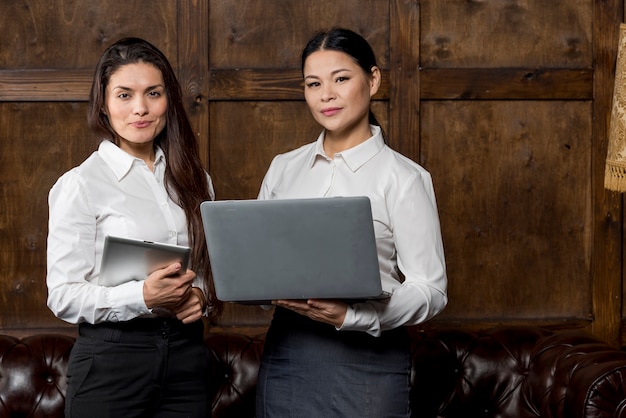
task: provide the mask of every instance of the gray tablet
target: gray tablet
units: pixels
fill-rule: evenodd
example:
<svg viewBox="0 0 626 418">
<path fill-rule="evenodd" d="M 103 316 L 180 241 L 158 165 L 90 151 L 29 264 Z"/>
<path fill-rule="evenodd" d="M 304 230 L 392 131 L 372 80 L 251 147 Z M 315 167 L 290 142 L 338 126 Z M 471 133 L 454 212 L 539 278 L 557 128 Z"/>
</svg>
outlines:
<svg viewBox="0 0 626 418">
<path fill-rule="evenodd" d="M 181 263 L 182 271 L 186 270 L 188 266 L 190 251 L 189 247 L 119 237 L 107 236 L 105 240 L 99 280 L 99 284 L 107 287 L 114 286 L 133 280 L 137 281 L 144 280 L 151 272 L 177 262 Z"/>
</svg>

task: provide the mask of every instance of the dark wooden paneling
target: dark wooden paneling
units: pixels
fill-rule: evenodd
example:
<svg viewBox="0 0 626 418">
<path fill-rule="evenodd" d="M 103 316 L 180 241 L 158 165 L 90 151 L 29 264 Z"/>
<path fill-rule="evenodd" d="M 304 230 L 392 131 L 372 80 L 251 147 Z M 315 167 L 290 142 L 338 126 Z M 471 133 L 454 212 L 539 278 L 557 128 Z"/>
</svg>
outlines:
<svg viewBox="0 0 626 418">
<path fill-rule="evenodd" d="M 456 68 L 454 69 L 424 69 L 420 72 L 421 98 L 425 100 L 434 99 L 461 99 L 465 100 L 476 99 L 483 100 L 506 99 L 526 99 L 533 100 L 540 99 L 549 100 L 556 99 L 589 100 L 593 99 L 593 69 L 524 69 L 512 68 L 490 69 L 470 69 Z"/>
<path fill-rule="evenodd" d="M 235 1 L 209 0 L 209 39 L 211 40 L 209 66 L 213 69 L 269 69 L 300 68 L 300 54 L 306 42 L 317 30 L 334 26 L 344 26 L 354 29 L 368 39 L 377 54 L 377 59 L 382 67 L 387 68 L 389 21 L 389 2 L 377 0 L 319 0 L 315 1 L 303 0 L 241 0 Z"/>
<path fill-rule="evenodd" d="M 421 143 L 419 136 L 420 128 L 420 104 L 421 94 L 420 89 L 421 81 L 418 73 L 420 50 L 420 15 L 417 1 L 410 1 L 397 0 L 391 1 L 390 20 L 394 22 L 390 27 L 389 41 L 390 45 L 390 70 L 389 115 L 390 123 L 387 131 L 389 145 L 413 160 L 418 161 Z"/>
<path fill-rule="evenodd" d="M 45 285 L 46 265 L 46 246 L 48 209 L 47 198 L 49 189 L 63 172 L 83 161 L 96 146 L 84 123 L 86 106 L 67 103 L 0 103 L 0 138 L 2 150 L 0 154 L 0 198 L 2 210 L 0 216 L 0 307 L 0 327 L 12 328 L 25 327 L 59 326 L 60 321 L 54 318 L 46 306 L 47 289 Z"/>
<path fill-rule="evenodd" d="M 208 122 L 209 97 L 208 62 L 207 58 L 209 41 L 205 34 L 208 22 L 208 1 L 179 1 L 178 6 L 178 30 L 177 45 L 179 64 L 177 71 L 177 75 L 183 94 L 183 99 L 189 118 L 200 144 L 200 152 L 206 169 L 208 169 L 208 143 L 209 129 Z"/>
<path fill-rule="evenodd" d="M 0 69 L 56 69 L 71 70 L 84 69 L 92 71 L 102 52 L 109 44 L 124 36 L 140 36 L 157 45 L 172 61 L 173 66 L 177 64 L 177 2 L 172 0 L 162 1 L 143 0 L 125 1 L 110 1 L 90 0 L 74 1 L 22 0 L 0 2 L 0 64 Z"/>
<path fill-rule="evenodd" d="M 88 100 L 93 75 L 93 71 L 81 70 L 0 70 L 0 101 L 84 101 Z"/>
<path fill-rule="evenodd" d="M 426 68 L 499 68 L 506 67 L 529 68 L 590 68 L 593 64 L 593 10 L 594 0 L 575 0 L 547 2 L 543 0 L 506 1 L 452 0 L 421 0 L 421 65 Z"/>
<path fill-rule="evenodd" d="M 591 316 L 590 236 L 592 231 L 590 199 L 591 102 L 534 101 L 436 101 L 422 103 L 422 164 L 431 171 L 436 189 L 448 264 L 450 305 L 441 318 L 453 319 L 586 318 Z"/>
<path fill-rule="evenodd" d="M 210 115 L 211 119 L 210 163 L 211 171 L 219 199 L 245 199 L 256 198 L 264 175 L 274 155 L 287 151 L 314 140 L 319 133 L 319 129 L 312 119 L 304 102 L 254 102 L 250 101 L 242 102 L 227 101 L 212 103 Z M 293 121 L 303 121 L 295 125 Z"/>
<path fill-rule="evenodd" d="M 592 179 L 593 231 L 589 242 L 592 247 L 592 299 L 594 320 L 592 329 L 596 336 L 616 346 L 620 340 L 620 315 L 624 301 L 622 292 L 624 275 L 623 271 L 624 263 L 622 196 L 604 189 L 604 173 L 607 147 L 608 129 L 613 90 L 618 39 L 618 28 L 624 14 L 624 2 L 620 0 L 594 1 L 594 49 L 595 53 L 594 98 L 592 114 L 594 120 L 593 131 L 594 145 L 591 156 L 592 166 L 591 175 Z"/>
</svg>

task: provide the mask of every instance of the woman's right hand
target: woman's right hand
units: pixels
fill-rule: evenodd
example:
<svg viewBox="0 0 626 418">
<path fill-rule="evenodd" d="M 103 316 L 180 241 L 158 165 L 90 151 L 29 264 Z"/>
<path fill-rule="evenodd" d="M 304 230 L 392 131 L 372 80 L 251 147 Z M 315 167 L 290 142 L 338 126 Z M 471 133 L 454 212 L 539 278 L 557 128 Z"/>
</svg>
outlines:
<svg viewBox="0 0 626 418">
<path fill-rule="evenodd" d="M 144 300 L 148 308 L 162 307 L 165 308 L 172 308 L 179 304 L 190 296 L 192 286 L 192 282 L 196 276 L 195 272 L 188 270 L 184 273 L 180 273 L 181 263 L 174 263 L 164 268 L 152 272 L 144 282 L 143 289 Z"/>
</svg>

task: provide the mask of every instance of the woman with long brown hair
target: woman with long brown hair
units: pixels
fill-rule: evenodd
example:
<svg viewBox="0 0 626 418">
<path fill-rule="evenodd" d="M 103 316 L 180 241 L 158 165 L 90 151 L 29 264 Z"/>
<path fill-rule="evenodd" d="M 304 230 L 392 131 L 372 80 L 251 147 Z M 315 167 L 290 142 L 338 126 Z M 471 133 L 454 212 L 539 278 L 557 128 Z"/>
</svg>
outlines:
<svg viewBox="0 0 626 418">
<path fill-rule="evenodd" d="M 210 417 L 208 357 L 203 340 L 202 315 L 218 315 L 219 309 L 210 278 L 210 268 L 199 208 L 200 202 L 214 199 L 213 183 L 201 164 L 198 144 L 183 107 L 180 87 L 170 63 L 159 49 L 143 39 L 125 37 L 105 50 L 96 68 L 91 91 L 88 123 L 100 142 L 97 150 L 79 166 L 65 173 L 51 189 L 48 244 L 48 306 L 57 317 L 79 326 L 79 335 L 69 359 L 66 417 Z M 145 275 L 141 280 L 131 280 L 112 287 L 100 281 L 100 267 L 105 239 L 109 235 L 191 247 L 190 269 L 183 271 L 179 262 Z"/>
</svg>

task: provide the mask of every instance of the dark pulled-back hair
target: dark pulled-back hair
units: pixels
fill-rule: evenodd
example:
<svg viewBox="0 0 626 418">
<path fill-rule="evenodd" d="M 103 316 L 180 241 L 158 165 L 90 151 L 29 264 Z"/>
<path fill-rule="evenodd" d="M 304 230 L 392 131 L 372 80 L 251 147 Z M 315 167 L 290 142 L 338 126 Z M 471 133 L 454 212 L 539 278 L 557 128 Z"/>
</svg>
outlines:
<svg viewBox="0 0 626 418">
<path fill-rule="evenodd" d="M 329 50 L 342 52 L 350 56 L 361 68 L 368 77 L 371 76 L 373 67 L 377 66 L 375 55 L 372 48 L 365 38 L 350 29 L 336 27 L 329 30 L 318 31 L 307 44 L 303 50 L 301 57 L 301 68 L 303 72 L 306 60 L 312 53 L 323 50 Z M 370 108 L 369 115 L 369 123 L 380 127 L 380 125 Z"/>
<path fill-rule="evenodd" d="M 119 138 L 112 126 L 105 111 L 106 103 L 106 90 L 112 75 L 124 65 L 142 63 L 152 65 L 160 71 L 163 79 L 167 102 L 166 121 L 164 129 L 154 140 L 154 145 L 162 148 L 166 158 L 165 185 L 169 195 L 185 212 L 192 256 L 192 269 L 204 278 L 207 295 L 207 305 L 213 315 L 219 315 L 222 306 L 215 296 L 204 232 L 199 207 L 201 202 L 210 199 L 208 179 L 199 156 L 199 145 L 183 105 L 181 87 L 169 62 L 163 53 L 156 47 L 144 39 L 130 37 L 121 39 L 113 44 L 104 51 L 95 69 L 90 96 L 90 107 L 88 115 L 88 125 L 99 139 L 107 139 L 119 146 Z"/>
</svg>

